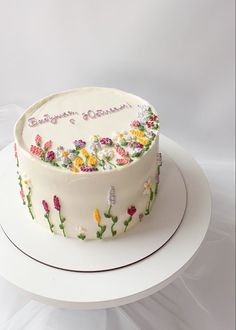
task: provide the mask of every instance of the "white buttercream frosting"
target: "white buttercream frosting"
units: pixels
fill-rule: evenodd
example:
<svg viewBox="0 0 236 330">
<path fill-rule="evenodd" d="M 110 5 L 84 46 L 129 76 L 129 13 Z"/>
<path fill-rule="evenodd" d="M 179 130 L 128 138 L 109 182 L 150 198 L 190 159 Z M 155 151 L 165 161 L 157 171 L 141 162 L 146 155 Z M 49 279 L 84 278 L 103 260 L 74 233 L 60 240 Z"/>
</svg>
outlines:
<svg viewBox="0 0 236 330">
<path fill-rule="evenodd" d="M 134 95 L 119 90 L 93 87 L 77 89 L 60 93 L 47 97 L 30 107 L 18 121 L 15 128 L 15 135 L 20 173 L 26 174 L 31 183 L 31 211 L 39 223 L 48 228 L 48 217 L 53 226 L 53 232 L 58 234 L 81 239 L 90 239 L 99 238 L 98 230 L 102 234 L 102 238 L 115 236 L 127 230 L 140 221 L 143 213 L 148 213 L 154 200 L 158 164 L 156 158 L 158 151 L 159 130 L 152 131 L 152 122 L 147 126 L 147 118 L 145 112 L 148 108 L 155 114 L 154 108 L 146 101 Z M 83 173 L 83 166 L 98 170 L 96 173 Z M 74 140 L 86 142 L 85 148 L 75 147 Z M 52 162 L 47 159 L 48 151 L 53 151 L 55 158 Z M 112 145 L 107 144 L 103 139 L 112 139 Z M 44 145 L 46 141 L 51 141 L 48 148 L 44 149 Z M 38 155 L 32 147 L 42 149 Z M 54 196 L 58 197 L 60 208 L 55 202 Z M 84 165 L 78 165 L 78 157 L 83 161 Z M 45 205 L 41 201 L 46 201 L 48 205 L 45 212 Z M 92 164 L 94 160 L 91 156 L 96 157 L 96 164 Z M 141 126 L 135 127 L 137 120 Z M 146 125 L 144 135 L 142 125 Z M 109 199 L 111 203 L 111 210 L 109 210 Z M 71 172 L 72 167 L 75 171 Z"/>
</svg>

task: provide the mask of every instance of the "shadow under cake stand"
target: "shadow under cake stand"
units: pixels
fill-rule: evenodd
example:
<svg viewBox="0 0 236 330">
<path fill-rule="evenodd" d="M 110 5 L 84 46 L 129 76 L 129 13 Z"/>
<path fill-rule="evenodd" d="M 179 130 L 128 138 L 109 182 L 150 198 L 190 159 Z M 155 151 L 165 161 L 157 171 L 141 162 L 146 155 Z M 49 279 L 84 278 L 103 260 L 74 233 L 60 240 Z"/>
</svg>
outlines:
<svg viewBox="0 0 236 330">
<path fill-rule="evenodd" d="M 4 149 L 1 154 L 3 169 L 0 174 L 2 185 L 0 196 L 1 203 L 0 258 L 0 275 L 38 300 L 66 308 L 91 309 L 112 307 L 129 303 L 147 296 L 157 291 L 175 279 L 188 265 L 201 244 L 205 235 L 210 221 L 211 207 L 210 193 L 207 180 L 198 165 L 190 155 L 174 142 L 161 134 L 160 140 L 161 150 L 163 154 L 163 165 L 161 169 L 161 181 L 158 195 L 151 214 L 129 231 L 113 240 L 93 241 L 66 240 L 62 237 L 54 235 L 29 219 L 19 202 L 12 147 L 11 145 Z"/>
</svg>

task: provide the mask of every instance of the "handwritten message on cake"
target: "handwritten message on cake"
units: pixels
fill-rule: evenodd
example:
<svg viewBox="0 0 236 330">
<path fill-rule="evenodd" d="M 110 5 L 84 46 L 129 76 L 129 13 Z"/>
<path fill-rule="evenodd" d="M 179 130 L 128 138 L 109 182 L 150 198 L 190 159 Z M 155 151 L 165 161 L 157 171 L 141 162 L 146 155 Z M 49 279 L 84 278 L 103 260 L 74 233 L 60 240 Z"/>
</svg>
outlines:
<svg viewBox="0 0 236 330">
<path fill-rule="evenodd" d="M 98 119 L 104 116 L 110 115 L 133 107 L 133 106 L 126 102 L 118 106 L 114 106 L 107 109 L 102 109 L 90 110 L 80 113 L 79 113 L 75 111 L 66 111 L 62 113 L 55 115 L 44 114 L 41 118 L 32 117 L 28 118 L 28 126 L 32 128 L 40 125 L 47 124 L 51 124 L 55 125 L 58 124 L 59 120 L 65 119 L 69 119 L 69 120 L 71 124 L 75 124 L 75 119 L 69 117 L 80 116 L 82 120 L 87 121 L 91 119 L 94 120 L 94 119 Z M 142 107 L 139 104 L 138 107 Z"/>
</svg>

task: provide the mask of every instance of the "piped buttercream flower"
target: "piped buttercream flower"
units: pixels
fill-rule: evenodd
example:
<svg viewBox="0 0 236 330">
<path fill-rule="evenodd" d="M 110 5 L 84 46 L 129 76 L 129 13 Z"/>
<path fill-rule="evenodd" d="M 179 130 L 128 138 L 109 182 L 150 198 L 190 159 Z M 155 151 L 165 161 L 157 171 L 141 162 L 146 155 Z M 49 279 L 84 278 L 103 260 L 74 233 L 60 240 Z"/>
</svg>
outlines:
<svg viewBox="0 0 236 330">
<path fill-rule="evenodd" d="M 54 151 L 50 150 L 52 151 L 48 151 L 46 155 L 46 159 L 50 161 L 54 160 L 55 159 L 55 155 Z"/>
<path fill-rule="evenodd" d="M 50 149 L 52 145 L 52 141 L 50 140 L 46 142 L 45 142 L 44 146 L 44 150 L 46 151 Z"/>
<path fill-rule="evenodd" d="M 101 137 L 100 142 L 102 145 L 112 146 L 113 144 L 113 143 L 112 139 L 108 138 L 102 138 Z"/>
<path fill-rule="evenodd" d="M 96 166 L 97 164 L 97 158 L 96 157 L 92 155 L 92 157 L 91 155 L 88 159 L 88 165 L 91 166 Z"/>
<path fill-rule="evenodd" d="M 80 167 L 80 166 L 84 165 L 84 161 L 79 157 L 75 157 L 77 158 L 74 158 L 73 163 L 76 167 Z"/>
<path fill-rule="evenodd" d="M 35 138 L 35 142 L 37 146 L 41 146 L 42 142 L 42 138 L 38 133 Z"/>
<path fill-rule="evenodd" d="M 144 184 L 144 194 L 149 194 L 151 189 L 151 180 L 149 177 L 146 182 Z"/>
<path fill-rule="evenodd" d="M 75 140 L 74 142 L 75 148 L 76 146 L 76 149 L 84 148 L 86 146 L 86 142 L 80 139 L 79 140 Z"/>
<path fill-rule="evenodd" d="M 98 157 L 103 160 L 107 160 L 109 161 L 113 159 L 114 157 L 114 152 L 113 150 L 108 148 L 106 148 L 102 149 L 102 150 L 98 152 Z"/>
</svg>

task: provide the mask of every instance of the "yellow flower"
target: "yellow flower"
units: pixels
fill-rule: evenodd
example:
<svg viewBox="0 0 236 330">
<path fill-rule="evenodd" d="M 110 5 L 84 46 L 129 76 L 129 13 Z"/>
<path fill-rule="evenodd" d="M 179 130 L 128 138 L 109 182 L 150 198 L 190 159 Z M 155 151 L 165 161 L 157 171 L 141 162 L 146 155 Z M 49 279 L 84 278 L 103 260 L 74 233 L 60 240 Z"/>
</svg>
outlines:
<svg viewBox="0 0 236 330">
<path fill-rule="evenodd" d="M 130 132 L 131 134 L 136 136 L 137 137 L 143 137 L 144 136 L 144 132 L 139 130 L 131 129 Z"/>
<path fill-rule="evenodd" d="M 73 164 L 78 167 L 84 165 L 84 161 L 79 157 L 77 157 L 73 160 Z"/>
<path fill-rule="evenodd" d="M 144 184 L 144 194 L 149 194 L 150 191 L 152 186 L 151 180 L 149 177 L 146 182 Z"/>
<path fill-rule="evenodd" d="M 86 157 L 89 157 L 89 154 L 87 150 L 83 148 L 82 150 L 81 148 L 81 153 L 84 157 L 88 158 Z"/>
<path fill-rule="evenodd" d="M 137 138 L 138 142 L 139 142 L 144 145 L 148 144 L 149 142 L 150 141 L 146 138 Z"/>
<path fill-rule="evenodd" d="M 94 209 L 93 214 L 94 221 L 98 224 L 96 225 L 99 225 L 101 221 L 101 216 L 99 211 L 96 207 L 96 209 Z"/>
<path fill-rule="evenodd" d="M 97 160 L 95 156 L 90 156 L 88 160 L 88 165 L 91 166 L 96 166 L 97 162 Z"/>
<path fill-rule="evenodd" d="M 69 154 L 69 152 L 65 151 L 63 152 L 62 153 L 62 157 L 67 157 Z"/>
<path fill-rule="evenodd" d="M 70 170 L 73 172 L 78 172 L 78 169 L 76 167 L 72 167 Z"/>
</svg>

